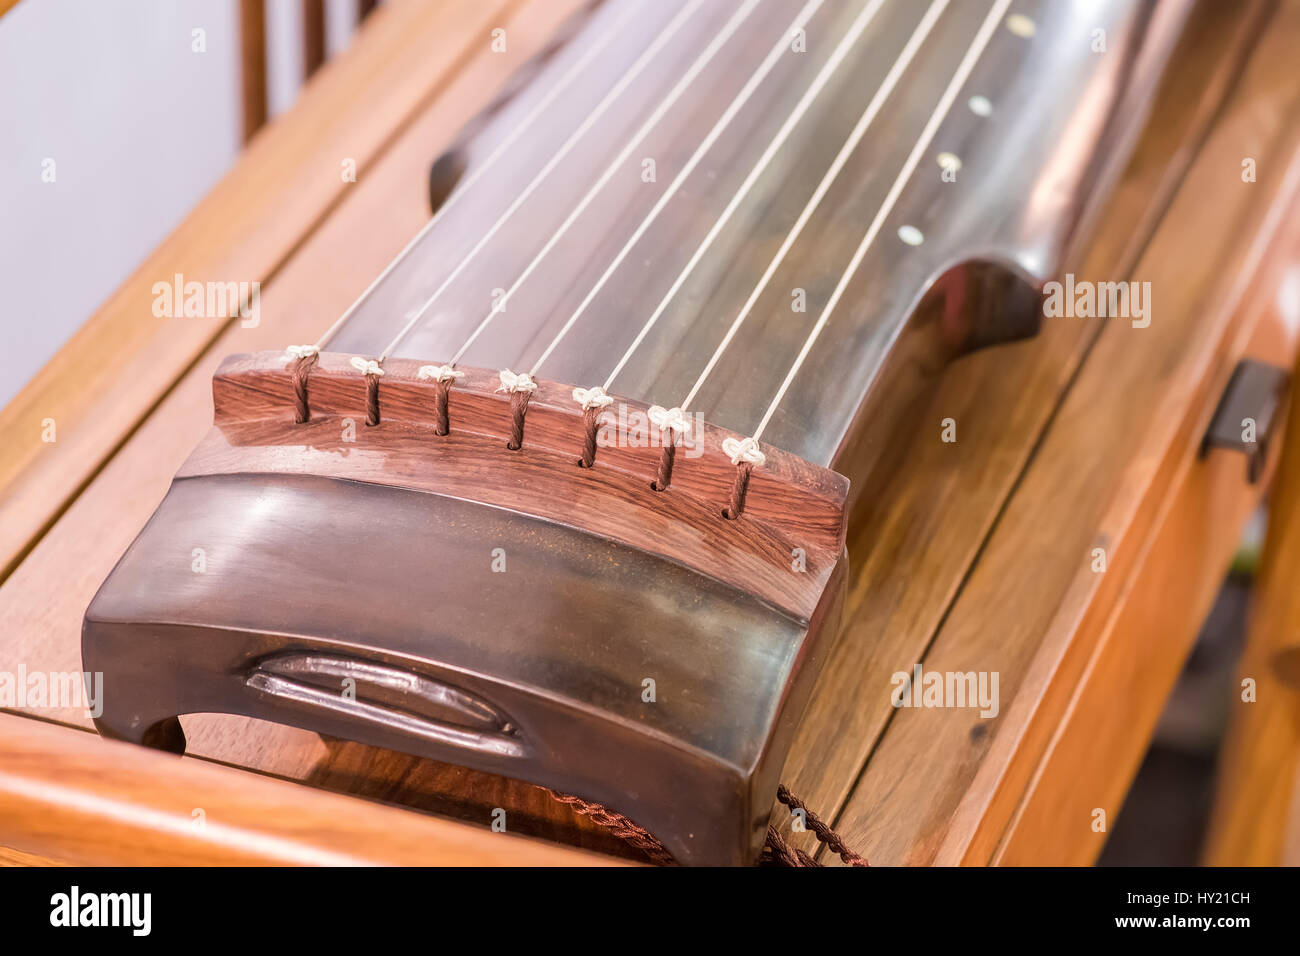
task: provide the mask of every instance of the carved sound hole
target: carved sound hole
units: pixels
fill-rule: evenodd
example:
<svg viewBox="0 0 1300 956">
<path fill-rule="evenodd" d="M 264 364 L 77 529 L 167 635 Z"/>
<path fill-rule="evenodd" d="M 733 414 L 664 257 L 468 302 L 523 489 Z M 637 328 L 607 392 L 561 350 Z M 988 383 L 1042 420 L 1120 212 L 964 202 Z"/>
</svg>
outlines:
<svg viewBox="0 0 1300 956">
<path fill-rule="evenodd" d="M 323 710 L 402 733 L 413 733 L 453 747 L 510 756 L 524 756 L 525 750 L 518 727 L 507 714 L 475 694 L 441 681 L 399 668 L 353 658 L 303 653 L 287 653 L 262 660 L 250 673 L 245 683 L 254 693 L 270 695 L 305 710 Z"/>
</svg>

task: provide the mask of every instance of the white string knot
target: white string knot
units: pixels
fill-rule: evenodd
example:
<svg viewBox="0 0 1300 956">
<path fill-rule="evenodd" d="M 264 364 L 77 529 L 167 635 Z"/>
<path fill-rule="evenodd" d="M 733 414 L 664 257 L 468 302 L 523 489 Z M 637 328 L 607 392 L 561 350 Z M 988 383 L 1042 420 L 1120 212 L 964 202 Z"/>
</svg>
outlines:
<svg viewBox="0 0 1300 956">
<path fill-rule="evenodd" d="M 722 449 L 730 458 L 733 465 L 739 465 L 742 461 L 753 465 L 762 466 L 765 462 L 765 455 L 759 450 L 758 443 L 753 437 L 747 437 L 741 440 L 729 437 L 722 441 Z"/>
<path fill-rule="evenodd" d="M 384 376 L 384 370 L 376 360 L 368 360 L 355 356 L 351 358 L 350 363 L 354 368 L 366 375 Z"/>
<path fill-rule="evenodd" d="M 417 375 L 420 380 L 433 380 L 438 383 L 454 381 L 465 377 L 465 372 L 454 369 L 451 365 L 436 366 L 432 365 L 424 365 L 419 367 Z"/>
<path fill-rule="evenodd" d="M 508 369 L 503 369 L 499 374 L 501 384 L 495 391 L 512 393 L 523 392 L 531 392 L 536 390 L 537 386 L 528 373 L 521 373 L 517 374 Z"/>
<path fill-rule="evenodd" d="M 292 345 L 287 347 L 285 351 L 291 358 L 298 359 L 305 358 L 319 354 L 319 348 L 314 345 Z"/>
<path fill-rule="evenodd" d="M 662 431 L 674 431 L 679 433 L 684 437 L 689 437 L 691 424 L 682 408 L 678 407 L 667 409 L 660 406 L 651 406 L 647 413 L 650 421 Z"/>
<path fill-rule="evenodd" d="M 572 394 L 575 401 L 579 403 L 584 411 L 603 408 L 613 403 L 613 397 L 609 396 L 601 386 L 595 386 L 589 389 L 581 388 L 574 388 Z"/>
</svg>

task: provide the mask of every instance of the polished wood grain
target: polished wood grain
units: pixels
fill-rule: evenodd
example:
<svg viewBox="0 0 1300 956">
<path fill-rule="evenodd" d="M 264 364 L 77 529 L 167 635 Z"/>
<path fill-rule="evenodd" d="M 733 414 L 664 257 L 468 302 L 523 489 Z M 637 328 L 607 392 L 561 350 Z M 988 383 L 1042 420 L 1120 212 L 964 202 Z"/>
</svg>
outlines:
<svg viewBox="0 0 1300 956">
<path fill-rule="evenodd" d="M 1089 614 L 1081 621 L 1076 642 L 1094 649 L 1072 689 L 1064 682 L 1069 698 L 1040 760 L 990 861 L 1000 865 L 1085 865 L 1094 862 L 1122 810 L 1127 790 L 1140 765 L 1163 708 L 1218 590 L 1248 517 L 1259 506 L 1262 484 L 1251 484 L 1241 455 L 1215 452 L 1205 460 L 1182 458 L 1181 473 L 1173 478 L 1169 493 L 1157 505 L 1152 531 L 1123 587 L 1134 599 L 1116 603 L 1109 615 Z M 1243 328 L 1252 330 L 1244 355 L 1270 361 L 1295 351 L 1295 333 L 1275 310 L 1278 275 L 1260 275 L 1241 307 Z M 1283 270 L 1300 261 L 1300 230 L 1283 237 L 1291 254 L 1274 257 Z M 1254 793 L 1270 786 L 1275 776 L 1265 772 L 1240 781 Z M 1093 826 L 1097 809 L 1103 810 L 1105 830 Z M 1043 698 L 1057 707 L 1055 692 Z"/>
<path fill-rule="evenodd" d="M 890 677 L 922 662 L 970 573 L 981 563 L 986 540 L 1008 502 L 1019 496 L 1021 475 L 1051 427 L 1053 411 L 1086 358 L 1097 324 L 1065 319 L 1047 324 L 1036 340 L 965 358 L 950 369 L 932 396 L 911 413 L 900 467 L 863 493 L 866 501 L 882 504 L 859 508 L 850 523 L 849 548 L 855 574 L 846 601 L 844 630 L 792 748 L 786 781 L 815 807 L 841 808 L 893 724 Z M 1132 272 L 1175 194 L 1182 191 L 1190 162 L 1200 162 L 1205 178 L 1214 178 L 1245 132 L 1240 127 L 1217 138 L 1221 154 L 1213 160 L 1199 160 L 1203 137 L 1221 113 L 1237 72 L 1236 61 L 1257 35 L 1260 25 L 1223 8 L 1206 9 L 1207 16 L 1194 22 L 1158 99 L 1157 116 L 1102 220 L 1098 235 L 1075 272 L 1107 278 Z M 1019 597 L 983 608 L 989 634 L 1014 625 Z M 1255 116 L 1249 97 L 1241 97 L 1235 113 L 1241 125 L 1274 120 Z M 942 422 L 949 417 L 957 424 L 957 442 L 940 442 Z M 1024 548 L 1042 536 L 1043 528 L 1026 528 Z M 1074 516 L 1060 515 L 1051 529 L 1072 527 Z M 776 806 L 773 820 L 787 822 L 788 810 Z M 1158 257 L 1168 240 L 1150 252 Z"/>
<path fill-rule="evenodd" d="M 559 521 L 673 560 L 749 592 L 803 620 L 810 618 L 844 547 L 846 479 L 766 445 L 764 463 L 750 472 L 742 515 L 732 520 L 724 516 L 738 473 L 722 443 L 743 437 L 700 421 L 678 451 L 669 488 L 652 488 L 665 446 L 674 442 L 649 421 L 646 404 L 621 399 L 598 416 L 598 449 L 591 468 L 578 466 L 587 424 L 570 386 L 542 380 L 527 404 L 523 448 L 512 452 L 506 446 L 512 432 L 510 402 L 495 371 L 466 368 L 450 394 L 450 435 L 436 435 L 435 395 L 440 385 L 418 377 L 418 361 L 391 358 L 378 385 L 381 421 L 377 427 L 364 426 L 367 379 L 349 364 L 349 356 L 320 354 L 308 378 L 311 420 L 301 425 L 293 422 L 293 363 L 282 352 L 228 358 L 214 377 L 215 426 L 178 475 L 255 473 L 314 474 L 424 490 L 513 509 Z"/>
<path fill-rule="evenodd" d="M 378 806 L 357 807 L 353 801 L 198 761 L 178 759 L 137 747 L 103 741 L 87 733 L 0 714 L 0 860 L 12 863 L 167 866 L 308 865 L 423 865 L 578 866 L 610 863 L 610 859 L 475 827 L 420 816 Z"/>
<path fill-rule="evenodd" d="M 0 846 L 0 866 L 21 866 L 25 867 L 36 866 L 62 866 L 62 862 L 48 857 Z"/>
<path fill-rule="evenodd" d="M 1101 631 L 1094 622 L 1109 616 L 1125 593 L 1178 475 L 1199 450 L 1201 434 L 1249 337 L 1256 315 L 1238 311 L 1251 282 L 1273 283 L 1292 246 L 1277 241 L 1295 203 L 1298 89 L 1278 72 L 1300 24 L 1300 9 L 1288 4 L 1274 20 L 1132 275 L 1151 282 L 1159 316 L 1144 330 L 1117 323 L 1064 330 L 1097 335 L 1079 373 L 981 551 L 937 631 L 884 666 L 906 671 L 917 658 L 934 671 L 999 671 L 1002 703 L 998 721 L 986 723 L 965 710 L 937 709 L 896 711 L 837 819 L 843 830 L 880 862 L 945 863 L 988 862 L 1062 718 Z M 1242 182 L 1242 150 L 1273 157 L 1256 183 Z M 915 755 L 924 749 L 945 755 L 918 774 Z M 1107 553 L 1107 572 L 1092 571 L 1097 546 Z M 992 624 L 990 610 L 1015 607 Z M 1280 356 L 1289 363 L 1294 341 Z"/>
<path fill-rule="evenodd" d="M 251 333 L 231 314 L 201 318 L 155 318 L 153 285 L 181 273 L 187 280 L 271 283 L 315 226 L 374 173 L 374 164 L 400 132 L 462 73 L 469 58 L 485 53 L 485 32 L 513 8 L 503 0 L 397 0 L 375 13 L 355 44 L 306 88 L 294 110 L 255 139 L 233 168 L 164 244 L 140 266 L 28 385 L 0 413 L 0 440 L 7 450 L 0 462 L 0 575 L 6 575 L 168 392 L 177 379 L 218 338 L 233 329 Z M 547 26 L 533 35 L 523 32 L 509 54 L 493 56 L 493 71 L 478 90 L 466 90 L 460 102 L 465 112 L 447 119 L 448 139 L 575 6 L 561 2 L 550 7 Z M 345 159 L 355 160 L 359 183 L 346 182 L 341 174 Z M 43 420 L 54 419 L 58 441 L 42 441 Z M 412 232 L 419 226 L 418 205 L 405 221 Z M 276 316 L 262 307 L 262 323 L 277 324 Z"/>
</svg>

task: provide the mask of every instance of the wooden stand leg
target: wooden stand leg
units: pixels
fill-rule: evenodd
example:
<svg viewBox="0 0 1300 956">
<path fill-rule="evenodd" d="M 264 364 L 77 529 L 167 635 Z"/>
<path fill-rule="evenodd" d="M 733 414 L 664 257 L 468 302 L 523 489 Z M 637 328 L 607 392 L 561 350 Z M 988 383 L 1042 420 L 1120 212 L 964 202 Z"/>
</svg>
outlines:
<svg viewBox="0 0 1300 956">
<path fill-rule="evenodd" d="M 266 123 L 268 112 L 265 19 L 265 0 L 240 0 L 241 55 L 241 81 L 243 112 L 243 136 L 245 143 Z"/>
<path fill-rule="evenodd" d="M 1215 804 L 1203 856 L 1208 865 L 1279 865 L 1297 862 L 1297 771 L 1300 767 L 1300 683 L 1286 662 L 1300 654 L 1300 417 L 1294 400 L 1288 417 L 1278 471 L 1273 485 L 1266 545 L 1254 595 L 1248 636 L 1232 701 L 1230 723 L 1220 762 Z M 1254 703 L 1244 700 L 1246 679 L 1254 680 Z M 1294 395 L 1298 379 L 1293 374 L 1291 390 Z"/>
</svg>

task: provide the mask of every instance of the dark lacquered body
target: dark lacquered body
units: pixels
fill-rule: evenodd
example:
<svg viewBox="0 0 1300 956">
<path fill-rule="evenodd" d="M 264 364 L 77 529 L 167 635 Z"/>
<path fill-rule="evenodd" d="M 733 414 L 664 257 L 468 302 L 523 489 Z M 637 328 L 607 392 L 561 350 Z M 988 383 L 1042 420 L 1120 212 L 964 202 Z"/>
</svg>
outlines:
<svg viewBox="0 0 1300 956">
<path fill-rule="evenodd" d="M 813 621 L 794 621 L 743 593 L 655 557 L 524 515 L 420 492 L 320 478 L 221 476 L 179 480 L 87 613 L 85 667 L 107 674 L 101 732 L 125 739 L 179 745 L 174 715 L 193 712 L 235 712 L 307 726 L 326 733 L 465 764 L 621 807 L 662 838 L 681 862 L 744 863 L 759 850 L 783 749 L 818 663 L 805 639 L 833 609 L 842 573 L 835 574 Z M 207 568 L 195 574 L 189 544 L 202 541 Z"/>
</svg>

